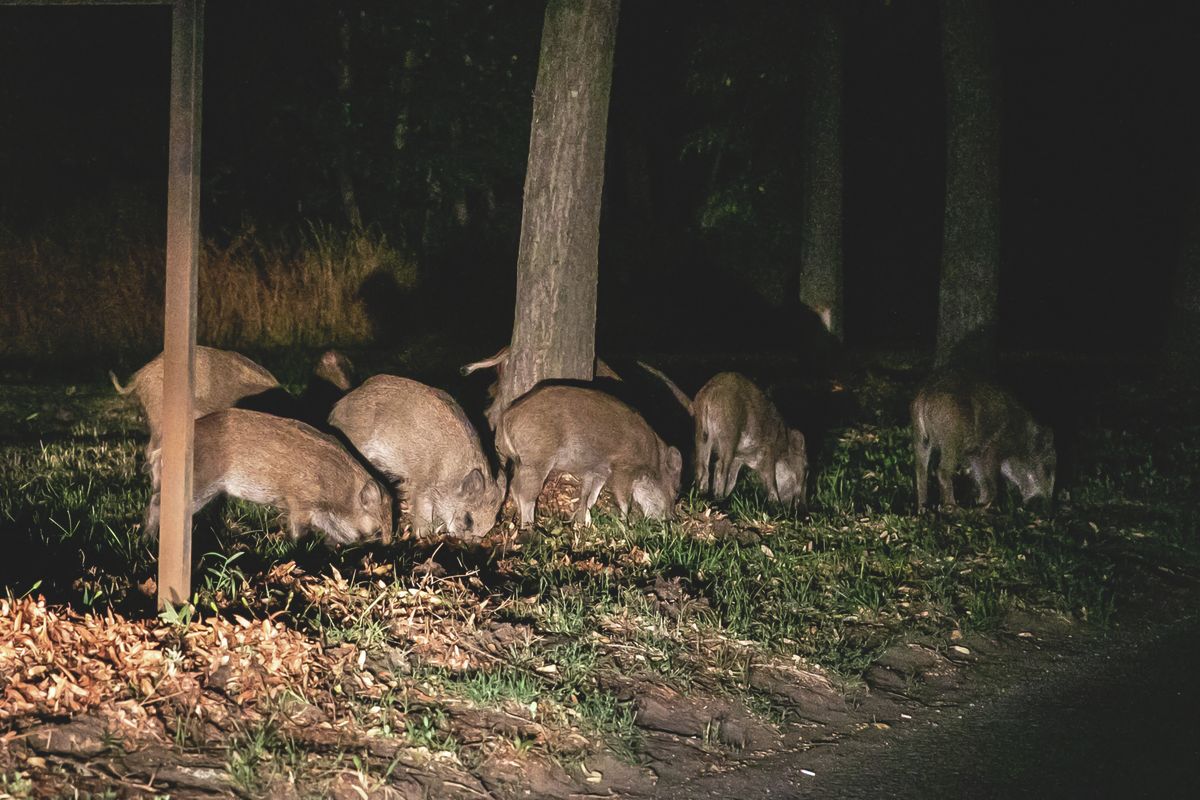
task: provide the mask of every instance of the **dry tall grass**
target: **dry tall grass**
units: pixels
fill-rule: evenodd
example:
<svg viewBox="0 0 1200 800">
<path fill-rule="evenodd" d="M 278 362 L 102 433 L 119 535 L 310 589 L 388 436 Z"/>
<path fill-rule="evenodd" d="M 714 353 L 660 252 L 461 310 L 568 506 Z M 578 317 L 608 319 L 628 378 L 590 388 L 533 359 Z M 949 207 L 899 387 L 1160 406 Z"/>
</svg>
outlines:
<svg viewBox="0 0 1200 800">
<path fill-rule="evenodd" d="M 359 345 L 372 339 L 372 325 L 360 292 L 366 281 L 379 273 L 403 290 L 416 283 L 416 268 L 374 230 L 348 232 L 311 224 L 298 234 L 259 236 L 253 226 L 245 227 L 227 244 L 206 240 L 201 253 L 198 305 L 198 338 L 204 343 L 226 347 Z M 71 233 L 19 237 L 0 228 L 0 357 L 66 356 L 126 349 L 152 350 L 161 342 L 165 259 L 163 243 L 121 234 L 120 227 L 102 231 L 92 224 L 76 228 L 69 225 L 58 228 Z"/>
</svg>

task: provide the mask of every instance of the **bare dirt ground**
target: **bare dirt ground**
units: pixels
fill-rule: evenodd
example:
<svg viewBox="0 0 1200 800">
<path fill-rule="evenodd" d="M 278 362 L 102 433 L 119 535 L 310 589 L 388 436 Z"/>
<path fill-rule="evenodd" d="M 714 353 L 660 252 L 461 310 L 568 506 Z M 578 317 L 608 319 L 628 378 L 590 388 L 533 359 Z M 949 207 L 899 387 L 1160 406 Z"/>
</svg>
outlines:
<svg viewBox="0 0 1200 800">
<path fill-rule="evenodd" d="M 1100 638 L 1060 629 L 973 642 L 977 663 L 959 673 L 960 685 L 927 696 L 926 702 L 911 705 L 900 723 L 873 724 L 844 737 L 761 759 L 753 769 L 694 777 L 669 796 L 696 798 L 760 797 L 785 798 L 838 798 L 1187 797 L 1200 785 L 1200 733 L 1194 718 L 1200 707 L 1200 690 L 1194 678 L 1194 666 L 1200 654 L 1200 619 L 1193 604 L 1190 614 L 1169 625 L 1161 623 Z"/>
</svg>

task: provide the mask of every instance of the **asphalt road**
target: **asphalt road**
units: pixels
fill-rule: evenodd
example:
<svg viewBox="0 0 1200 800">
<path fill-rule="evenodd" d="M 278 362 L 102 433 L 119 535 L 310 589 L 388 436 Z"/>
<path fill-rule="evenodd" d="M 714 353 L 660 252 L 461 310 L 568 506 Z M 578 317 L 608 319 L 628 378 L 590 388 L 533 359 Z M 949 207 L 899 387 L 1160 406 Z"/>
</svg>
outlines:
<svg viewBox="0 0 1200 800">
<path fill-rule="evenodd" d="M 686 790 L 688 798 L 972 798 L 1200 798 L 1200 620 L 1192 618 L 1137 644 L 1129 642 L 1094 642 L 1067 658 L 1006 666 L 1004 688 L 972 706 L 923 710 L 903 727 L 769 760 L 756 769 L 694 781 Z"/>
</svg>

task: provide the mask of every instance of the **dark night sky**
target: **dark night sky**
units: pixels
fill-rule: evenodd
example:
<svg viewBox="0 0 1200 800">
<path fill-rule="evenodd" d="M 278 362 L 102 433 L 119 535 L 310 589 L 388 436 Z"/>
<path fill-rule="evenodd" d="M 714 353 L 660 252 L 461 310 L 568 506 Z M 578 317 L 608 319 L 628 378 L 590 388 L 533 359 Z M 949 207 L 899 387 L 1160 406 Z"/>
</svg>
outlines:
<svg viewBox="0 0 1200 800">
<path fill-rule="evenodd" d="M 1161 334 L 1165 291 L 1177 255 L 1181 209 L 1196 184 L 1196 12 L 1192 3 L 1018 2 L 1000 3 L 999 32 L 1003 107 L 1002 228 L 1002 336 L 1008 347 L 1048 346 L 1097 350 L 1155 347 Z M 635 319 L 638 334 L 665 346 L 697 341 L 687 326 L 711 326 L 718 305 L 752 343 L 766 318 L 788 313 L 773 295 L 795 268 L 794 236 L 785 220 L 798 216 L 798 58 L 791 51 L 806 17 L 801 3 L 627 2 L 622 10 L 611 120 L 601 275 L 601 334 L 621 343 Z M 165 9 L 0 9 L 0 226 L 23 232 L 106 203 L 119 226 L 123 205 L 111 197 L 135 195 L 154 209 L 164 204 L 168 23 Z M 944 126 L 937 6 L 933 2 L 865 0 L 846 4 L 844 154 L 847 333 L 853 344 L 932 343 L 942 206 Z M 279 2 L 238 3 L 209 0 L 206 61 L 203 226 L 211 234 L 249 217 L 285 226 L 308 216 L 333 216 L 317 105 L 333 102 L 327 27 Z M 460 288 L 465 277 L 490 298 L 511 291 L 523 156 L 540 24 L 538 3 L 497 3 L 483 23 L 479 13 L 429 14 L 428 37 L 458 41 L 491 34 L 520 57 L 496 91 L 511 113 L 473 122 L 497 127 L 493 192 L 500 207 L 489 232 L 427 255 Z M 737 234 L 698 233 L 695 220 L 711 178 L 711 159 L 686 152 L 696 130 L 724 127 L 737 131 L 725 178 L 762 174 L 773 180 L 756 225 Z M 632 210 L 624 140 L 644 136 L 654 217 L 648 226 Z M 451 73 L 429 70 L 429 95 L 468 121 L 478 103 Z M 408 196 L 381 185 L 375 196 L 364 190 L 368 214 L 386 229 L 403 215 Z M 694 88 L 726 68 L 748 89 L 726 97 Z M 383 71 L 364 70 L 356 89 L 364 99 L 389 92 Z M 492 302 L 494 331 L 507 327 L 511 305 Z M 360 169 L 376 174 L 380 149 Z M 673 312 L 659 313 L 665 295 L 675 297 Z M 426 159 L 454 157 L 425 149 Z"/>
</svg>

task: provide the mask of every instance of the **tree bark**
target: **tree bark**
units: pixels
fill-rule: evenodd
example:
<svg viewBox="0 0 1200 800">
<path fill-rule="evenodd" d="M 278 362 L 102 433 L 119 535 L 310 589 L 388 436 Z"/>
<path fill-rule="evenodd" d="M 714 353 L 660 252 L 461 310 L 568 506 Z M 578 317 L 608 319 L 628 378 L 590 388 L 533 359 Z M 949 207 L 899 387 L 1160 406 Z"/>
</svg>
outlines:
<svg viewBox="0 0 1200 800">
<path fill-rule="evenodd" d="M 517 289 L 510 359 L 502 377 L 497 402 L 505 407 L 540 381 L 551 378 L 592 379 L 594 366 L 599 230 L 608 111 L 619 0 L 550 0 L 546 11 L 534 101 L 517 270 Z"/>
<path fill-rule="evenodd" d="M 348 139 L 352 134 L 351 108 L 353 75 L 350 58 L 351 52 L 351 21 L 343 8 L 337 11 L 338 31 L 338 58 L 337 67 L 339 111 L 339 125 L 335 165 L 343 211 L 350 226 L 358 231 L 364 226 L 351 171 L 351 160 Z"/>
<path fill-rule="evenodd" d="M 966 366 L 987 371 L 993 369 L 996 361 L 999 285 L 1000 227 L 1000 121 L 993 10 L 989 0 L 942 0 L 942 40 L 947 119 L 946 184 L 936 360 L 939 367 Z"/>
<path fill-rule="evenodd" d="M 843 266 L 842 243 L 843 182 L 842 151 L 842 43 L 841 20 L 833 3 L 823 3 L 816 11 L 806 50 L 804 190 L 800 261 L 799 300 L 818 316 L 826 329 L 840 340 L 843 336 Z"/>
</svg>

